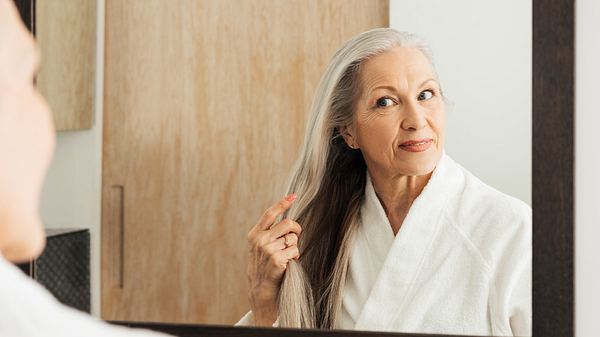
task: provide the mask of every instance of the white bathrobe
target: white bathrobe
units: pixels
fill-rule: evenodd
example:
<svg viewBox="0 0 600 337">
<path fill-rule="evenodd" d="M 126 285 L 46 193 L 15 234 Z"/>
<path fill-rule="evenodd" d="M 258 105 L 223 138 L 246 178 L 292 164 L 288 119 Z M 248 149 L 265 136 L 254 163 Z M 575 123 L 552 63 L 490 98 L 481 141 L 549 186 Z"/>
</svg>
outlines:
<svg viewBox="0 0 600 337">
<path fill-rule="evenodd" d="M 339 328 L 346 329 L 388 331 L 401 332 L 517 336 L 531 336 L 532 213 L 529 206 L 486 185 L 461 166 L 444 154 L 423 191 L 412 205 L 399 231 L 395 237 L 368 175 L 364 201 L 361 207 L 359 230 L 354 238 L 348 273 L 343 293 L 342 315 Z M 236 325 L 251 325 L 253 317 L 250 311 Z"/>
<path fill-rule="evenodd" d="M 63 305 L 56 300 L 48 291 L 28 277 L 16 267 L 7 261 L 0 254 L 0 337 L 81 337 L 123 337 L 127 336 L 148 337 L 155 337 L 168 336 L 155 332 L 110 325 L 81 312 Z"/>
</svg>

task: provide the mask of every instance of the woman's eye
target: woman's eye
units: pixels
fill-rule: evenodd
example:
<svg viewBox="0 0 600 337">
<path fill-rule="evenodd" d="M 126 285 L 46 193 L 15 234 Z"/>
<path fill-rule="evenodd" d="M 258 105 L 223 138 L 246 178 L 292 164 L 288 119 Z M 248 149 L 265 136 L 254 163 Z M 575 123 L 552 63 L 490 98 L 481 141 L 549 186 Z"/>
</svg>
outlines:
<svg viewBox="0 0 600 337">
<path fill-rule="evenodd" d="M 421 92 L 418 97 L 418 100 L 428 100 L 434 96 L 433 91 L 428 89 Z"/>
<path fill-rule="evenodd" d="M 383 98 L 379 98 L 376 103 L 377 107 L 388 107 L 394 104 L 394 102 L 391 98 L 387 97 L 381 97 Z"/>
</svg>

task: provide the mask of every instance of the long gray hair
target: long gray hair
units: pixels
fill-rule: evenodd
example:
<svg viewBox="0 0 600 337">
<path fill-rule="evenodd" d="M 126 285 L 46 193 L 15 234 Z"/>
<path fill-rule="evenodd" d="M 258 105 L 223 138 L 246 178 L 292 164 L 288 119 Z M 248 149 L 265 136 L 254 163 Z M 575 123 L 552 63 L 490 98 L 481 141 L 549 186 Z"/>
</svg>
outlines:
<svg viewBox="0 0 600 337">
<path fill-rule="evenodd" d="M 284 327 L 311 328 L 338 328 L 342 301 L 342 292 L 348 268 L 351 239 L 359 224 L 359 211 L 366 184 L 366 165 L 360 150 L 354 150 L 346 145 L 338 128 L 351 125 L 356 99 L 361 91 L 359 74 L 361 63 L 369 58 L 398 46 L 418 49 L 428 58 L 433 68 L 432 56 L 427 44 L 416 35 L 387 28 L 377 28 L 358 35 L 349 40 L 335 53 L 320 82 L 311 108 L 303 145 L 289 184 L 288 193 L 296 192 L 298 199 L 285 215 L 299 223 L 303 229 L 299 245 L 301 255 L 299 261 L 290 260 L 279 291 L 279 326 Z"/>
</svg>

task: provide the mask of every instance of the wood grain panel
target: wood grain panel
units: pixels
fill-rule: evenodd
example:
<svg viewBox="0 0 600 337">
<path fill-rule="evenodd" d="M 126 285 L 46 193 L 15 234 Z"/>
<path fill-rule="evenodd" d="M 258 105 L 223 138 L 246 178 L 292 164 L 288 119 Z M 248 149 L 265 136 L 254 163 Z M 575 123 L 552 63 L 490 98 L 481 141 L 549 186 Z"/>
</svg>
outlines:
<svg viewBox="0 0 600 337">
<path fill-rule="evenodd" d="M 93 123 L 93 103 L 95 64 L 96 26 L 96 0 L 66 1 L 43 0 L 36 2 L 36 36 L 42 56 L 41 64 L 37 79 L 37 85 L 40 92 L 47 100 L 53 112 L 55 126 L 58 131 L 91 128 Z"/>
<path fill-rule="evenodd" d="M 102 319 L 114 320 L 232 324 L 248 310 L 246 271 L 246 234 L 267 206 L 282 196 L 291 167 L 299 151 L 308 110 L 318 81 L 328 61 L 343 41 L 360 32 L 376 27 L 388 27 L 388 0 L 296 0 L 292 1 L 186 0 L 106 0 L 106 43 L 104 115 L 102 240 Z M 122 201 L 114 202 L 114 186 L 122 186 Z M 117 228 L 120 216 L 124 222 L 122 232 Z"/>
</svg>

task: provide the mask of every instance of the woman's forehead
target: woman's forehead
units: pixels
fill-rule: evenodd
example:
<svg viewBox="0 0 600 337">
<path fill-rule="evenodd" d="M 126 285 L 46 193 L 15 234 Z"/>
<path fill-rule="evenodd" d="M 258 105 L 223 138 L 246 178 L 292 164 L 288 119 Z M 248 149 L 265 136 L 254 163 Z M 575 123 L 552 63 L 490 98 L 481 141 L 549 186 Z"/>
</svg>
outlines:
<svg viewBox="0 0 600 337">
<path fill-rule="evenodd" d="M 402 83 L 409 84 L 413 82 L 421 82 L 430 78 L 435 78 L 435 76 L 429 60 L 421 51 L 415 48 L 397 47 L 366 60 L 360 67 L 362 83 L 366 88 L 384 83 L 391 85 L 402 84 Z"/>
</svg>

